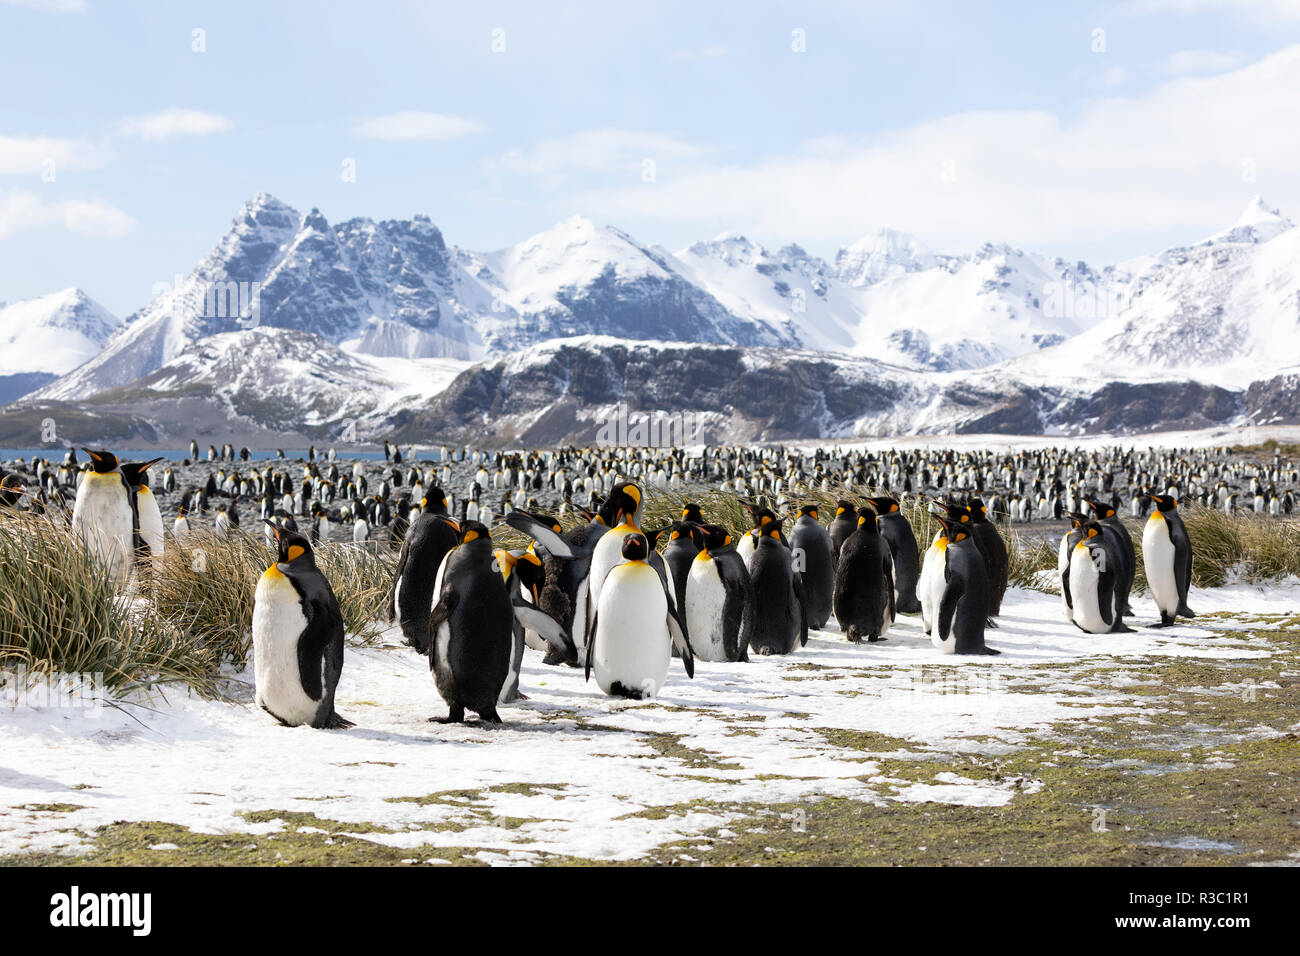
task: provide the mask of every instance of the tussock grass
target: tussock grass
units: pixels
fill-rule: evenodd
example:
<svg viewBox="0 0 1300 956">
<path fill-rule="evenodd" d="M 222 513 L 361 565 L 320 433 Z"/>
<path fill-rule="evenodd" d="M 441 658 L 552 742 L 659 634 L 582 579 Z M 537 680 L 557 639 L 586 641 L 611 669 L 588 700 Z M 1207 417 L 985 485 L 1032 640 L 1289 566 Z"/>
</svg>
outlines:
<svg viewBox="0 0 1300 956">
<path fill-rule="evenodd" d="M 245 660 L 251 643 L 251 624 L 257 581 L 275 557 L 263 538 L 239 531 L 227 538 L 210 531 L 193 531 L 182 546 L 171 546 L 165 553 L 162 571 L 154 589 L 154 601 L 159 613 L 178 628 L 218 650 L 222 658 L 240 664 Z M 375 640 L 383 628 L 383 618 L 396 561 L 351 544 L 331 543 L 315 548 L 316 563 L 335 591 L 347 633 L 363 643 Z"/>
<path fill-rule="evenodd" d="M 52 677 L 56 674 L 102 675 L 105 687 L 118 695 L 160 683 L 181 682 L 209 697 L 217 692 L 218 660 L 212 651 L 160 618 L 147 603 L 123 599 L 104 568 L 66 528 L 30 515 L 8 512 L 0 521 L 0 670 L 25 669 L 30 678 Z"/>
</svg>

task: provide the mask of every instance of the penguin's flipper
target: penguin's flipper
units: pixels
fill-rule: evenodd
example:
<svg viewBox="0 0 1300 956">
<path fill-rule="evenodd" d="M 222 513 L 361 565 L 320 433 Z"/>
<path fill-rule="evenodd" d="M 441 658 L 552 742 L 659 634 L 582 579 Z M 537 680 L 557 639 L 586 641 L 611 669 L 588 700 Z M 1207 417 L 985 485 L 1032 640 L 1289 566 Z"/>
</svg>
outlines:
<svg viewBox="0 0 1300 956">
<path fill-rule="evenodd" d="M 694 653 L 677 613 L 670 600 L 667 610 L 667 623 L 672 643 L 681 657 L 688 678 L 693 678 L 694 672 Z"/>
<path fill-rule="evenodd" d="M 574 554 L 569 544 L 552 529 L 526 512 L 517 510 L 509 513 L 505 518 L 506 523 L 517 530 L 529 535 L 547 550 L 550 554 L 560 558 L 571 559 Z"/>
<path fill-rule="evenodd" d="M 568 655 L 571 646 L 563 627 L 548 614 L 530 605 L 519 603 L 515 603 L 514 608 L 515 619 L 523 626 L 534 631 L 561 654 Z"/>
<path fill-rule="evenodd" d="M 891 624 L 897 619 L 895 583 L 893 569 L 893 563 L 890 551 L 887 547 L 884 552 L 883 570 L 886 589 L 888 618 Z"/>
<path fill-rule="evenodd" d="M 961 579 L 954 575 L 950 577 L 942 595 L 937 622 L 940 638 L 946 641 L 949 636 L 958 601 L 964 592 L 964 587 L 961 583 Z"/>
<path fill-rule="evenodd" d="M 802 572 L 795 572 L 793 576 L 793 588 L 798 608 L 800 624 L 800 647 L 806 646 L 808 638 L 808 619 Z"/>
<path fill-rule="evenodd" d="M 1066 604 L 1067 610 L 1073 611 L 1072 598 L 1069 582 L 1069 567 L 1067 563 L 1066 569 L 1061 575 L 1062 592 Z"/>
<path fill-rule="evenodd" d="M 1097 589 L 1099 612 L 1104 623 L 1113 630 L 1115 620 L 1113 611 L 1114 607 L 1114 595 L 1115 575 L 1109 571 L 1100 572 Z"/>
<path fill-rule="evenodd" d="M 589 681 L 593 660 L 593 652 L 596 635 L 595 620 L 597 612 L 593 611 L 591 617 L 591 629 L 585 645 L 584 666 L 584 682 Z"/>
</svg>

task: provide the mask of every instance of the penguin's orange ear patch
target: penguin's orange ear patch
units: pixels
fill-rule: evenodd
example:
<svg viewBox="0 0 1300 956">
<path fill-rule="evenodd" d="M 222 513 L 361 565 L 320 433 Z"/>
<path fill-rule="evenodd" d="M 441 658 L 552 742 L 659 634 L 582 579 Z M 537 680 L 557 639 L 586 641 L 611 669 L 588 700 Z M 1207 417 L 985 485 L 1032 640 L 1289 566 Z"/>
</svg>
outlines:
<svg viewBox="0 0 1300 956">
<path fill-rule="evenodd" d="M 958 532 L 955 537 L 955 541 L 959 541 L 964 540 L 967 536 L 965 532 Z"/>
<path fill-rule="evenodd" d="M 288 561 L 292 562 L 303 555 L 307 549 L 299 545 L 292 545 L 288 548 L 287 553 Z"/>
<path fill-rule="evenodd" d="M 764 526 L 774 520 L 769 516 L 764 515 L 760 519 L 760 525 Z"/>
<path fill-rule="evenodd" d="M 731 537 L 728 533 L 724 538 L 724 542 L 723 543 L 724 547 L 729 545 L 733 542 Z"/>
<path fill-rule="evenodd" d="M 473 530 L 467 530 L 462 539 L 462 543 L 467 543 L 476 539 L 479 537 L 478 533 Z"/>
</svg>

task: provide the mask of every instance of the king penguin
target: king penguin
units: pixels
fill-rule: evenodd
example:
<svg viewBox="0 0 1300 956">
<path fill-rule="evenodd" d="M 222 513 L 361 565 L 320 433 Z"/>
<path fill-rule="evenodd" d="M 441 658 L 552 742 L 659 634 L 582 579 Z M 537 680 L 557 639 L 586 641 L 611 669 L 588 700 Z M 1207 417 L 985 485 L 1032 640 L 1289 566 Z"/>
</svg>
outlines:
<svg viewBox="0 0 1300 956">
<path fill-rule="evenodd" d="M 84 473 L 75 500 L 71 527 L 73 532 L 105 567 L 113 581 L 125 583 L 130 573 L 133 561 L 135 532 L 133 496 L 115 455 L 108 451 L 84 449 L 91 458 L 91 469 Z"/>
<path fill-rule="evenodd" d="M 894 571 L 895 601 L 898 613 L 913 614 L 920 612 L 921 606 L 917 593 L 920 571 L 919 549 L 914 532 L 907 518 L 902 512 L 898 500 L 889 496 L 867 498 L 874 507 L 879 517 L 877 522 L 882 537 L 888 545 L 893 559 Z"/>
<path fill-rule="evenodd" d="M 1119 587 L 1124 571 L 1118 543 L 1106 537 L 1100 524 L 1090 520 L 1081 526 L 1077 541 L 1071 549 L 1067 569 L 1061 576 L 1062 592 L 1069 618 L 1081 631 L 1094 634 L 1129 630 L 1123 623 L 1120 613 L 1122 606 Z"/>
<path fill-rule="evenodd" d="M 157 574 L 161 565 L 165 544 L 164 525 L 157 499 L 149 488 L 148 471 L 150 467 L 163 459 L 157 458 L 147 462 L 123 463 L 121 469 L 124 477 L 133 494 L 135 526 L 137 532 L 136 553 L 142 565 L 148 567 L 151 574 Z"/>
<path fill-rule="evenodd" d="M 1114 568 L 1117 574 L 1116 585 L 1120 614 L 1131 617 L 1134 613 L 1130 605 L 1130 595 L 1136 568 L 1136 554 L 1130 533 L 1110 503 L 1092 498 L 1084 498 L 1085 503 L 1091 508 L 1094 518 L 1100 526 L 1103 534 L 1116 552 L 1116 556 L 1122 563 Z"/>
<path fill-rule="evenodd" d="M 876 642 L 884 639 L 896 616 L 892 557 L 888 546 L 880 536 L 874 509 L 864 508 L 859 511 L 857 530 L 844 541 L 836 571 L 833 604 L 835 616 L 841 630 L 851 643 Z"/>
<path fill-rule="evenodd" d="M 629 481 L 616 483 L 602 508 L 602 514 L 610 514 L 610 532 L 598 540 L 592 553 L 587 579 L 586 602 L 587 615 L 584 623 L 582 643 L 577 647 L 580 655 L 585 653 L 585 639 L 591 632 L 591 615 L 599 605 L 600 591 L 606 574 L 622 560 L 621 554 L 623 538 L 628 534 L 640 533 L 639 518 L 642 502 L 642 493 L 637 485 Z"/>
<path fill-rule="evenodd" d="M 931 638 L 934 645 L 945 654 L 978 655 L 995 655 L 1001 653 L 984 644 L 984 632 L 989 614 L 989 585 L 984 557 L 971 536 L 969 523 L 962 523 L 959 518 L 945 516 L 939 520 L 944 524 L 946 541 L 944 569 L 944 586 Z"/>
<path fill-rule="evenodd" d="M 1178 512 L 1176 499 L 1169 495 L 1143 494 L 1144 498 L 1154 503 L 1155 507 L 1145 525 L 1143 536 L 1143 559 L 1148 585 L 1161 616 L 1160 627 L 1174 625 L 1177 615 L 1193 619 L 1196 615 L 1187 605 L 1192 569 L 1192 549 L 1185 526 Z"/>
<path fill-rule="evenodd" d="M 662 577 L 646 560 L 651 550 L 645 535 L 631 531 L 622 538 L 621 562 L 610 569 L 601 587 L 599 603 L 593 615 L 591 634 L 585 653 L 585 676 L 589 679 L 594 669 L 598 685 L 606 694 L 637 699 L 657 697 L 666 680 L 671 650 L 675 646 L 689 678 L 694 676 L 693 655 Z"/>
<path fill-rule="evenodd" d="M 749 562 L 749 568 L 754 599 L 754 613 L 749 645 L 755 653 L 763 656 L 789 654 L 807 643 L 808 624 L 804 601 L 803 574 L 794 569 L 793 551 L 781 542 L 782 520 L 776 519 L 765 526 Z"/>
<path fill-rule="evenodd" d="M 496 708 L 508 677 L 514 648 L 514 614 L 512 601 L 496 561 L 488 528 L 475 520 L 463 523 L 459 545 L 446 555 L 439 570 L 435 589 L 436 601 L 430 619 L 430 665 L 438 691 L 450 709 L 447 717 L 438 721 L 444 723 L 464 722 L 466 709 L 476 712 L 484 723 L 501 723 Z"/>
<path fill-rule="evenodd" d="M 344 626 L 338 602 L 328 581 L 317 567 L 311 547 L 306 537 L 269 523 L 275 537 L 277 558 L 260 577 L 255 593 L 252 626 L 256 703 L 286 726 L 309 725 L 316 728 L 344 729 L 353 725 L 335 712 L 335 693 L 344 659 Z"/>
<path fill-rule="evenodd" d="M 754 610 L 751 580 L 744 562 L 737 553 L 730 534 L 720 526 L 707 524 L 691 526 L 700 548 L 691 566 L 686 587 L 686 616 L 694 650 L 699 659 L 709 661 L 747 661 L 749 640 Z"/>
<path fill-rule="evenodd" d="M 423 655 L 429 653 L 429 616 L 433 604 L 435 580 L 443 560 L 459 541 L 459 527 L 448 513 L 447 499 L 441 488 L 429 488 L 420 504 L 420 514 L 412 523 L 404 539 L 399 553 L 388 604 L 388 619 L 398 621 L 407 644 Z"/>
<path fill-rule="evenodd" d="M 803 504 L 799 510 L 799 515 L 789 536 L 793 559 L 802 575 L 802 586 L 808 629 L 821 630 L 831 616 L 834 588 L 835 556 L 830 534 L 820 523 L 818 508 L 816 504 Z"/>
</svg>

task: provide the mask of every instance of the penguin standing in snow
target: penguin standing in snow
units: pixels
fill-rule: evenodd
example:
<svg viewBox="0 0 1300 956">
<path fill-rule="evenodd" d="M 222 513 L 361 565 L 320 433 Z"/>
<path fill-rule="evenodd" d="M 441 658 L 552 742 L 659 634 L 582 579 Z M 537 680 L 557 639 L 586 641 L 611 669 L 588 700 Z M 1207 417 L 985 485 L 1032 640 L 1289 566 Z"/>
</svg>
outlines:
<svg viewBox="0 0 1300 956">
<path fill-rule="evenodd" d="M 434 585 L 442 560 L 459 543 L 459 527 L 447 512 L 447 499 L 440 488 L 429 488 L 422 501 L 420 513 L 408 530 L 399 553 L 388 605 L 388 619 L 398 621 L 407 644 L 421 654 L 428 654 L 430 640 L 429 617 L 434 600 Z"/>
<path fill-rule="evenodd" d="M 640 487 L 631 482 L 619 482 L 612 489 L 601 510 L 603 515 L 607 515 L 610 526 L 609 533 L 598 540 L 593 550 L 587 578 L 586 595 L 586 612 L 582 640 L 577 649 L 580 655 L 585 653 L 585 641 L 591 630 L 591 615 L 599 605 L 600 590 L 605 576 L 621 559 L 622 540 L 627 534 L 640 533 L 638 518 L 641 510 L 642 498 Z M 574 633 L 575 642 L 579 636 Z"/>
<path fill-rule="evenodd" d="M 924 557 L 917 588 L 921 609 L 922 622 L 925 634 L 932 635 L 946 581 L 945 578 L 948 540 L 946 527 L 941 525 Z M 937 518 L 941 516 L 931 512 Z"/>
<path fill-rule="evenodd" d="M 1192 549 L 1185 526 L 1178 512 L 1176 499 L 1169 495 L 1144 494 L 1143 498 L 1152 502 L 1155 507 L 1147 521 L 1143 535 L 1143 558 L 1148 586 L 1161 616 L 1160 627 L 1173 625 L 1178 616 L 1194 618 L 1196 614 L 1187 606 L 1187 598 L 1190 587 L 1192 567 Z"/>
<path fill-rule="evenodd" d="M 584 675 L 589 679 L 593 669 L 601 690 L 610 695 L 639 699 L 656 697 L 666 681 L 671 648 L 676 647 L 688 677 L 693 677 L 693 654 L 662 577 L 646 560 L 651 550 L 645 535 L 632 531 L 623 537 L 621 555 L 624 561 L 610 569 L 601 587 L 599 603 L 593 615 L 590 640 L 586 647 Z"/>
<path fill-rule="evenodd" d="M 73 532 L 105 567 L 113 581 L 125 583 L 130 573 L 135 552 L 135 520 L 132 494 L 115 455 L 108 451 L 84 449 L 91 458 L 91 469 L 84 473 L 75 500 L 71 527 Z"/>
<path fill-rule="evenodd" d="M 1119 544 L 1106 538 L 1100 523 L 1089 520 L 1080 528 L 1077 543 L 1071 548 L 1067 569 L 1061 576 L 1062 592 L 1069 618 L 1084 633 L 1102 633 L 1131 630 L 1123 624 L 1120 612 L 1122 606 L 1119 585 L 1124 573 Z"/>
<path fill-rule="evenodd" d="M 475 711 L 483 722 L 501 723 L 496 707 L 508 677 L 514 649 L 514 611 L 505 580 L 499 570 L 488 529 L 476 520 L 463 523 L 459 545 L 446 556 L 439 570 L 435 588 L 436 601 L 430 619 L 430 666 L 439 693 L 448 705 L 449 714 L 438 723 L 463 723 L 466 710 Z"/>
<path fill-rule="evenodd" d="M 829 533 L 819 522 L 818 507 L 814 504 L 805 504 L 799 508 L 799 515 L 789 535 L 791 551 L 802 577 L 802 588 L 808 628 L 820 631 L 831 616 L 834 586 L 835 553 Z"/>
<path fill-rule="evenodd" d="M 995 655 L 1001 653 L 984 644 L 984 633 L 989 614 L 989 585 L 985 560 L 970 533 L 970 524 L 961 522 L 959 518 L 946 516 L 939 519 L 944 524 L 946 541 L 944 571 L 944 586 L 931 636 L 932 642 L 942 653 L 968 655 Z"/>
<path fill-rule="evenodd" d="M 669 539 L 663 555 L 663 561 L 666 569 L 679 619 L 689 640 L 689 628 L 686 619 L 686 590 L 691 568 L 695 559 L 699 552 L 699 545 L 690 530 L 697 525 L 693 522 L 681 521 L 673 521 L 668 528 Z"/>
<path fill-rule="evenodd" d="M 897 499 L 887 496 L 867 498 L 879 515 L 877 523 L 882 537 L 888 545 L 893 559 L 894 571 L 895 600 L 898 613 L 912 614 L 920 612 L 921 606 L 917 593 L 920 570 L 919 548 L 911 525 L 901 510 Z"/>
<path fill-rule="evenodd" d="M 753 626 L 750 633 L 749 647 L 758 655 L 788 654 L 807 643 L 808 625 L 804 603 L 803 574 L 794 570 L 792 549 L 781 542 L 782 520 L 776 519 L 766 525 L 749 563 L 749 568 L 754 600 Z"/>
<path fill-rule="evenodd" d="M 753 593 L 749 572 L 737 552 L 730 534 L 720 526 L 707 524 L 691 526 L 700 548 L 690 570 L 686 587 L 686 615 L 694 649 L 698 659 L 710 661 L 747 661 L 750 634 L 753 624 Z"/>
<path fill-rule="evenodd" d="M 987 508 L 979 497 L 971 497 L 966 504 L 971 517 L 970 532 L 985 560 L 989 584 L 989 601 L 990 615 L 988 626 L 997 627 L 995 619 L 1000 613 L 1002 601 L 1008 585 L 1009 571 L 1009 558 L 1005 541 L 995 525 L 989 520 Z"/>
<path fill-rule="evenodd" d="M 833 605 L 836 620 L 850 642 L 876 642 L 884 639 L 896 616 L 892 558 L 888 545 L 880 536 L 875 510 L 864 508 L 858 512 L 858 528 L 844 543 L 836 572 Z"/>
<path fill-rule="evenodd" d="M 333 701 L 344 658 L 344 626 L 337 599 L 329 583 L 317 567 L 309 541 L 303 536 L 267 522 L 276 540 L 277 559 L 260 577 L 255 594 L 252 625 L 256 703 L 282 723 L 289 726 L 309 725 L 316 728 L 343 729 L 354 725 L 336 713 Z"/>
<path fill-rule="evenodd" d="M 505 516 L 506 524 L 534 538 L 534 549 L 543 561 L 544 582 L 539 595 L 538 608 L 558 622 L 566 635 L 564 650 L 551 649 L 544 660 L 545 664 L 565 664 L 576 667 L 582 665 L 578 652 L 579 637 L 586 625 L 586 607 L 588 579 L 593 552 L 597 544 L 610 530 L 601 515 L 588 513 L 588 522 L 566 531 L 553 519 L 517 508 Z"/>
<path fill-rule="evenodd" d="M 1136 554 L 1130 533 L 1111 504 L 1097 499 L 1085 498 L 1085 502 L 1091 509 L 1093 518 L 1100 526 L 1107 541 L 1116 553 L 1115 557 L 1122 563 L 1113 566 L 1117 576 L 1115 585 L 1120 613 L 1124 616 L 1132 616 L 1134 612 L 1130 605 L 1130 595 L 1136 568 Z"/>
</svg>

